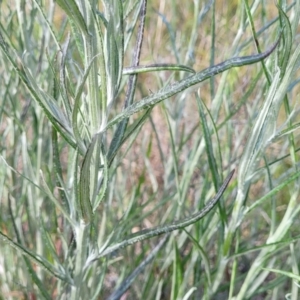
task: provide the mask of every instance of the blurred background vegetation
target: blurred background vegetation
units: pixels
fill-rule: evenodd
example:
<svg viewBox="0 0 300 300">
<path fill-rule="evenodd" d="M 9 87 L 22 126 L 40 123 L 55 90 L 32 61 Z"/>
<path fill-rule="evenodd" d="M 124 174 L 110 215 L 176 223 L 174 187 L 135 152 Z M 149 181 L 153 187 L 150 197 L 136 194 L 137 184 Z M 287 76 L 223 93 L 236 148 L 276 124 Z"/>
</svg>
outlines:
<svg viewBox="0 0 300 300">
<path fill-rule="evenodd" d="M 26 87 L 27 67 L 38 87 L 55 98 L 56 93 L 66 93 L 73 99 L 87 66 L 82 56 L 81 41 L 75 23 L 59 5 L 51 1 L 2 0 L 0 4 L 0 27 L 2 51 L 0 55 L 0 152 L 0 229 L 3 240 L 0 245 L 0 299 L 72 299 L 122 299 L 299 299 L 299 293 L 299 159 L 299 59 L 299 1 L 278 1 L 278 8 L 273 1 L 187 1 L 165 0 L 148 2 L 140 65 L 159 64 L 185 65 L 198 72 L 231 58 L 252 55 L 270 48 L 281 33 L 280 44 L 265 62 L 232 69 L 187 89 L 156 105 L 146 119 L 120 147 L 108 170 L 108 182 L 102 202 L 94 211 L 94 235 L 99 246 L 119 240 L 139 231 L 186 217 L 200 210 L 216 193 L 225 177 L 235 168 L 236 173 L 215 210 L 198 222 L 168 235 L 164 245 L 147 263 L 143 263 L 163 237 L 144 240 L 100 258 L 82 276 L 81 292 L 72 294 L 72 287 L 58 275 L 46 272 L 37 261 L 41 257 L 57 267 L 58 274 L 73 274 L 78 247 L 75 231 L 53 198 L 62 204 L 68 190 L 73 192 L 76 169 L 75 152 L 67 141 L 55 131 L 44 111 Z M 170 83 L 188 78 L 188 72 L 164 70 L 138 74 L 133 102 L 155 94 Z M 134 19 L 141 1 L 124 1 L 124 34 L 125 38 L 124 67 L 130 67 L 138 33 Z M 122 113 L 129 76 L 123 75 L 117 95 L 107 116 L 109 120 Z M 115 126 L 107 129 L 104 146 L 108 148 L 116 131 Z M 99 3 L 99 19 L 109 7 L 107 0 Z M 5 54 L 8 48 L 14 49 L 14 67 Z M 140 112 L 130 117 L 130 126 L 142 116 Z M 65 68 L 66 84 L 57 92 Z M 63 60 L 57 47 L 56 40 L 65 51 Z M 77 218 L 75 205 L 70 211 L 71 218 Z M 90 141 L 93 133 L 85 131 L 85 139 Z M 265 134 L 252 128 L 266 128 Z M 57 100 L 58 106 L 65 108 L 61 100 Z M 87 157 L 81 156 L 79 166 Z M 254 138 L 257 148 L 250 145 Z M 105 33 L 109 29 L 101 24 Z M 68 34 L 71 41 L 67 47 Z"/>
</svg>

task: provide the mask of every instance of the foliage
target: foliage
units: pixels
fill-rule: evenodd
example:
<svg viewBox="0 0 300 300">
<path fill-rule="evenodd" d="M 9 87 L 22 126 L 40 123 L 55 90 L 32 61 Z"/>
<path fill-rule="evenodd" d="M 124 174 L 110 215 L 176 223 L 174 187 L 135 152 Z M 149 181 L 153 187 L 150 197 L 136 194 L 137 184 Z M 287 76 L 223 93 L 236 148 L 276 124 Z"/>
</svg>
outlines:
<svg viewBox="0 0 300 300">
<path fill-rule="evenodd" d="M 1 204 L 0 225 L 1 247 L 0 282 L 2 299 L 119 299 L 123 296 L 128 299 L 254 299 L 258 296 L 270 299 L 297 298 L 299 286 L 292 280 L 299 277 L 299 253 L 293 249 L 299 245 L 299 142 L 297 136 L 299 110 L 297 100 L 300 45 L 296 46 L 300 9 L 300 2 L 269 4 L 267 0 L 226 4 L 216 1 L 192 1 L 184 5 L 179 1 L 147 3 L 146 0 L 118 0 L 86 1 L 68 0 L 30 1 L 1 2 L 0 15 L 1 105 L 0 109 L 1 131 L 0 190 Z M 182 25 L 181 18 L 188 21 Z"/>
</svg>

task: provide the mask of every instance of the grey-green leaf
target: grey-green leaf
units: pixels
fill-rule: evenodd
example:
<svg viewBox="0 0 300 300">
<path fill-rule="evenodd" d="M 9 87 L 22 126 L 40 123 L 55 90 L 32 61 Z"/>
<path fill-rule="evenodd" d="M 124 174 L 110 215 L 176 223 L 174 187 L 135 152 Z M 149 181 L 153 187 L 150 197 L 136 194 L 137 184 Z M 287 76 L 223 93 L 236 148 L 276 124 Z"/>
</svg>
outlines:
<svg viewBox="0 0 300 300">
<path fill-rule="evenodd" d="M 198 221 L 208 214 L 213 208 L 221 197 L 228 185 L 234 173 L 234 169 L 226 178 L 216 195 L 212 198 L 202 210 L 184 219 L 176 221 L 173 223 L 164 225 L 149 229 L 142 230 L 134 234 L 129 236 L 127 239 L 107 248 L 101 253 L 95 259 L 105 256 L 110 253 L 119 249 L 146 239 L 166 233 L 172 232 L 172 231 L 183 228 L 192 224 Z"/>
<path fill-rule="evenodd" d="M 260 54 L 252 55 L 251 56 L 237 57 L 232 58 L 224 62 L 208 68 L 180 81 L 174 83 L 169 85 L 155 93 L 131 105 L 107 124 L 106 128 L 103 130 L 106 130 L 110 127 L 128 117 L 141 110 L 146 109 L 180 92 L 209 78 L 232 68 L 252 64 L 260 61 L 264 59 L 270 55 L 274 50 L 279 42 L 279 38 L 278 41 L 271 47 L 267 51 Z"/>
</svg>

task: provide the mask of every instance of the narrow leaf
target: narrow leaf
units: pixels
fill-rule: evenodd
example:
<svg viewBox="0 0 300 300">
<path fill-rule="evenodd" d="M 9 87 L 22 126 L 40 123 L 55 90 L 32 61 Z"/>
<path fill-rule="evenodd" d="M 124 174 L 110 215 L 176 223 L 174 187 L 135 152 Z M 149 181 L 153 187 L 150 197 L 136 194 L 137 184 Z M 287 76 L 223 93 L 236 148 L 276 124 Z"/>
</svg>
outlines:
<svg viewBox="0 0 300 300">
<path fill-rule="evenodd" d="M 209 257 L 208 256 L 204 250 L 199 243 L 199 241 L 194 238 L 188 231 L 184 229 L 185 232 L 191 240 L 196 248 L 199 250 L 199 255 L 200 255 L 204 265 L 204 268 L 209 286 L 211 285 L 211 274 Z"/>
<path fill-rule="evenodd" d="M 0 47 L 12 65 L 14 69 L 17 73 L 19 77 L 28 89 L 33 97 L 38 103 L 42 108 L 44 112 L 57 131 L 58 131 L 73 148 L 76 148 L 76 145 L 74 141 L 72 130 L 67 119 L 66 118 L 63 113 L 57 105 L 55 101 L 52 97 L 41 90 L 37 85 L 35 81 L 27 68 L 18 57 L 14 51 L 14 53 L 22 67 L 18 65 L 13 57 L 9 52 L 9 50 L 4 42 L 5 41 L 1 42 L 1 34 L 0 36 Z"/>
<path fill-rule="evenodd" d="M 108 185 L 108 173 L 109 169 L 108 168 L 108 164 L 107 159 L 103 153 L 102 148 L 101 151 L 101 161 L 103 161 L 103 177 L 100 183 L 100 187 L 95 190 L 98 195 L 94 195 L 93 198 L 93 199 L 97 199 L 95 201 L 95 203 L 93 203 L 93 211 L 95 211 L 103 199 L 105 195 Z M 99 191 L 100 189 L 100 193 Z"/>
<path fill-rule="evenodd" d="M 63 9 L 70 19 L 71 20 L 79 27 L 84 34 L 88 34 L 87 26 L 83 17 L 75 0 L 56 0 L 56 1 L 61 8 Z"/>
<path fill-rule="evenodd" d="M 23 255 L 24 260 L 27 268 L 27 270 L 31 277 L 33 282 L 36 284 L 44 298 L 50 300 L 51 298 L 49 294 L 44 285 L 37 275 L 37 272 L 34 270 L 32 265 L 29 259 L 26 255 Z M 11 219 L 12 224 L 15 234 L 18 244 L 21 244 L 21 240 L 20 236 L 19 231 L 16 224 L 16 219 L 13 214 L 10 196 L 8 196 L 8 204 L 9 212 Z"/>
<path fill-rule="evenodd" d="M 227 177 L 220 188 L 218 192 L 206 205 L 201 211 L 194 214 L 184 219 L 176 221 L 172 224 L 164 225 L 149 229 L 142 230 L 130 236 L 125 240 L 114 245 L 109 247 L 101 253 L 99 254 L 97 258 L 102 257 L 116 250 L 149 238 L 162 234 L 171 232 L 175 230 L 183 228 L 192 224 L 198 221 L 208 214 L 213 208 L 221 197 L 228 185 L 233 175 L 234 171 L 233 169 Z"/>
<path fill-rule="evenodd" d="M 98 135 L 94 135 L 84 158 L 80 172 L 79 189 L 79 208 L 78 206 L 80 218 L 81 218 L 86 222 L 84 223 L 89 223 L 92 219 L 93 212 L 90 195 L 90 173 L 92 157 L 94 152 L 95 146 L 98 142 L 101 135 L 97 134 Z"/>
<path fill-rule="evenodd" d="M 205 141 L 207 156 L 208 158 L 209 168 L 211 171 L 213 179 L 214 186 L 216 191 L 218 188 L 219 182 L 220 180 L 218 170 L 217 162 L 215 158 L 214 151 L 213 143 L 211 135 L 211 131 L 209 128 L 204 111 L 204 108 L 206 108 L 204 103 L 202 103 L 198 94 L 196 94 L 197 103 L 199 108 L 199 112 L 201 120 L 201 123 Z"/>
<path fill-rule="evenodd" d="M 288 186 L 288 185 L 294 181 L 299 177 L 300 177 L 300 172 L 296 172 L 295 174 L 291 175 L 289 175 L 287 179 L 283 182 L 282 182 L 266 194 L 258 200 L 254 202 L 251 206 L 246 209 L 245 213 L 247 213 L 251 211 L 255 208 L 260 205 L 267 200 L 273 196 L 277 195 L 283 188 Z"/>
<path fill-rule="evenodd" d="M 283 24 L 284 30 L 283 36 L 284 46 L 284 51 L 282 51 L 282 60 L 280 68 L 281 68 L 282 73 L 283 75 L 285 71 L 290 58 L 291 51 L 292 47 L 292 30 L 291 25 L 287 16 L 278 4 L 277 7 L 279 11 L 281 19 L 282 21 L 283 19 L 284 26 Z"/>
<path fill-rule="evenodd" d="M 297 275 L 290 272 L 288 272 L 276 269 L 267 268 L 263 268 L 263 270 L 264 270 L 280 274 L 291 278 L 292 279 L 299 281 L 300 281 L 300 276 Z"/>
<path fill-rule="evenodd" d="M 171 298 L 169 299 L 180 299 L 180 287 L 183 281 L 184 274 L 182 261 L 181 256 L 176 242 L 174 239 L 173 245 L 174 251 L 173 268 L 172 281 Z"/>
<path fill-rule="evenodd" d="M 0 236 L 3 242 L 4 242 L 17 250 L 22 254 L 25 255 L 35 263 L 36 263 L 51 274 L 57 278 L 70 283 L 70 279 L 66 275 L 59 271 L 51 264 L 44 258 L 35 253 L 19 244 L 15 242 L 4 233 L 0 230 Z"/>
<path fill-rule="evenodd" d="M 81 154 L 87 153 L 86 152 L 86 147 L 80 133 L 78 122 L 78 113 L 84 113 L 80 111 L 80 106 L 82 93 L 83 93 L 86 81 L 89 74 L 92 66 L 96 57 L 94 57 L 89 63 L 88 67 L 86 69 L 79 85 L 76 91 L 74 100 L 74 104 L 72 112 L 72 124 L 74 135 L 75 138 Z"/>
<path fill-rule="evenodd" d="M 182 80 L 169 85 L 163 88 L 156 93 L 149 96 L 131 105 L 107 124 L 105 130 L 114 125 L 127 118 L 133 114 L 138 112 L 141 110 L 146 109 L 176 94 L 184 90 L 209 78 L 232 68 L 256 63 L 264 59 L 270 55 L 279 43 L 279 38 L 278 41 L 269 49 L 265 52 L 260 54 L 248 56 L 232 58 L 224 62 L 208 68 L 189 77 Z"/>
<path fill-rule="evenodd" d="M 39 188 L 45 193 L 46 193 L 49 198 L 62 213 L 67 220 L 69 221 L 72 226 L 75 226 L 75 224 L 74 220 L 72 220 L 69 214 L 66 210 L 56 198 L 51 191 L 47 184 L 43 174 L 41 170 L 40 169 L 40 173 L 42 180 L 41 184 L 43 188 L 44 189 Z"/>
<path fill-rule="evenodd" d="M 169 236 L 168 235 L 164 237 L 150 253 L 134 271 L 123 281 L 115 292 L 109 296 L 108 300 L 115 300 L 120 299 L 120 298 L 126 291 L 134 281 L 141 272 L 144 271 L 145 267 L 151 262 L 152 262 L 156 255 L 159 251 L 165 244 L 167 241 Z"/>
<path fill-rule="evenodd" d="M 191 73 L 195 73 L 195 70 L 187 66 L 178 64 L 152 64 L 144 66 L 129 67 L 125 67 L 123 70 L 123 75 L 129 75 L 141 73 L 152 72 L 164 71 L 168 70 L 175 71 L 183 71 Z"/>
</svg>

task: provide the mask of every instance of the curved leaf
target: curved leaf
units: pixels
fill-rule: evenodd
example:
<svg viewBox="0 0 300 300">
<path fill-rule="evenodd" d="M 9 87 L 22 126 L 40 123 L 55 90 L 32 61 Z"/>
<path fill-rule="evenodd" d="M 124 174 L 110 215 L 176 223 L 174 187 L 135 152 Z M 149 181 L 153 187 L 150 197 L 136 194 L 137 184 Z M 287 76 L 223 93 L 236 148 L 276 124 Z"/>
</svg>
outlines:
<svg viewBox="0 0 300 300">
<path fill-rule="evenodd" d="M 130 236 L 125 240 L 114 245 L 109 247 L 97 256 L 94 260 L 101 257 L 105 256 L 110 253 L 119 249 L 146 239 L 166 233 L 169 233 L 175 230 L 183 228 L 192 224 L 198 221 L 208 214 L 213 208 L 221 197 L 228 185 L 234 173 L 234 170 L 232 170 L 223 183 L 218 192 L 207 204 L 202 210 L 198 212 L 193 214 L 187 218 L 176 221 L 172 224 L 163 225 L 153 228 L 142 230 Z"/>
<path fill-rule="evenodd" d="M 110 127 L 116 124 L 141 110 L 146 109 L 184 90 L 209 78 L 213 76 L 235 67 L 238 67 L 258 62 L 264 59 L 270 55 L 274 50 L 278 44 L 280 39 L 269 49 L 265 52 L 260 54 L 248 56 L 240 57 L 235 57 L 228 60 L 224 62 L 208 68 L 189 77 L 182 80 L 169 85 L 163 88 L 156 93 L 149 96 L 131 105 L 107 124 L 103 131 L 105 131 Z"/>
</svg>

